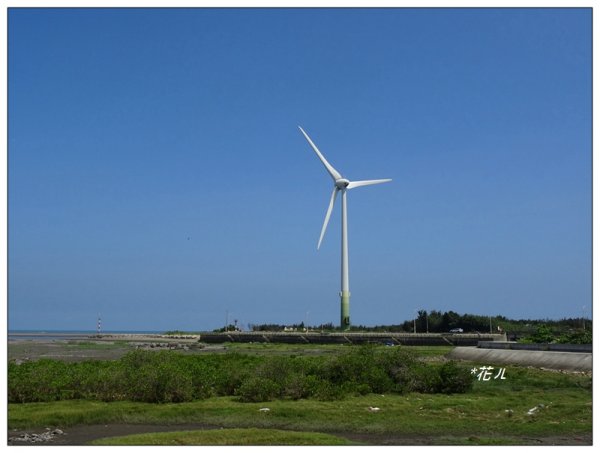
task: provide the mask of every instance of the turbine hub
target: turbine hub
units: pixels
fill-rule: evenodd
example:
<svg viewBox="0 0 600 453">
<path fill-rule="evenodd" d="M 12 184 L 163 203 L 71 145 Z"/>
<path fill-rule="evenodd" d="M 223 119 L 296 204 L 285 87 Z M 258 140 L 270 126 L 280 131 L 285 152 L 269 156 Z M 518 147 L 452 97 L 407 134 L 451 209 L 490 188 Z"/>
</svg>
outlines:
<svg viewBox="0 0 600 453">
<path fill-rule="evenodd" d="M 337 179 L 335 182 L 336 187 L 341 190 L 346 189 L 350 182 L 349 180 L 344 178 L 339 178 L 341 179 Z"/>
</svg>

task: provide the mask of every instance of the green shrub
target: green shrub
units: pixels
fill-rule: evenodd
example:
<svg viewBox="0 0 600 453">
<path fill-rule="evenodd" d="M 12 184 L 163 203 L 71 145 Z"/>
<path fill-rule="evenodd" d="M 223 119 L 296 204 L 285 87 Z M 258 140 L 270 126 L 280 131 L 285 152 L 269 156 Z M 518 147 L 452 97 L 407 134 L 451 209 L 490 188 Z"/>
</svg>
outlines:
<svg viewBox="0 0 600 453">
<path fill-rule="evenodd" d="M 352 394 L 421 392 L 426 393 L 453 393 L 469 391 L 473 380 L 468 371 L 451 362 L 440 367 L 420 362 L 412 352 L 403 347 L 387 348 L 368 345 L 360 347 L 351 347 L 338 356 L 303 357 L 281 356 L 254 356 L 236 353 L 223 354 L 185 355 L 170 351 L 133 351 L 117 361 L 89 361 L 77 363 L 68 363 L 52 360 L 42 360 L 20 364 L 8 363 L 8 402 L 38 402 L 68 399 L 92 399 L 104 401 L 126 400 L 157 403 L 194 401 L 212 396 L 236 396 L 242 401 L 267 401 L 274 398 L 336 400 Z"/>
<path fill-rule="evenodd" d="M 469 370 L 464 366 L 459 366 L 455 361 L 449 361 L 440 367 L 439 373 L 440 379 L 440 386 L 438 390 L 439 393 L 444 393 L 448 394 L 453 393 L 464 393 L 471 389 L 474 381 Z"/>
<path fill-rule="evenodd" d="M 73 395 L 70 391 L 72 378 L 71 377 L 71 369 L 66 363 L 58 361 L 46 359 L 42 359 L 35 362 L 29 362 L 18 365 L 12 364 L 9 368 L 9 375 L 8 390 L 9 398 L 13 398 L 19 402 L 45 402 L 65 399 Z"/>
<path fill-rule="evenodd" d="M 125 380 L 123 368 L 119 362 L 109 362 L 110 366 L 99 366 L 94 374 L 89 375 L 87 380 L 88 382 L 87 386 L 89 398 L 96 399 L 106 402 L 124 400 L 128 398 L 126 392 L 127 384 Z"/>
<path fill-rule="evenodd" d="M 418 358 L 414 352 L 404 347 L 394 347 L 392 348 L 384 348 L 376 357 L 376 363 L 385 369 L 388 373 L 393 369 L 400 367 L 409 367 L 418 362 Z"/>
<path fill-rule="evenodd" d="M 157 403 L 192 401 L 193 392 L 192 378 L 188 368 L 182 366 L 183 362 L 180 357 L 167 351 L 155 352 L 138 350 L 128 354 L 121 360 L 124 366 L 123 374 L 126 385 L 125 392 L 128 400 Z"/>
<path fill-rule="evenodd" d="M 305 378 L 305 383 L 308 393 L 311 397 L 321 401 L 331 401 L 343 399 L 346 395 L 346 389 L 342 386 L 332 384 L 330 381 L 320 378 L 314 375 L 310 375 Z"/>
<path fill-rule="evenodd" d="M 593 344 L 592 330 L 587 330 L 585 331 L 581 330 L 574 332 L 566 333 L 562 335 L 556 339 L 556 343 L 565 344 Z"/>
<path fill-rule="evenodd" d="M 308 377 L 304 373 L 294 372 L 288 375 L 281 387 L 280 393 L 280 397 L 295 400 L 311 397 L 309 382 L 307 381 Z"/>
<path fill-rule="evenodd" d="M 419 364 L 415 364 L 410 369 L 411 380 L 407 390 L 422 393 L 438 393 L 442 386 L 442 380 L 439 368 L 431 365 Z"/>
<path fill-rule="evenodd" d="M 311 386 L 308 377 L 317 370 L 312 363 L 304 358 L 292 356 L 288 357 L 276 356 L 267 358 L 264 362 L 259 364 L 255 370 L 255 375 L 264 379 L 267 379 L 275 383 L 279 389 L 278 398 L 289 398 L 295 400 L 311 396 Z"/>
<path fill-rule="evenodd" d="M 299 368 L 296 363 L 297 359 L 281 356 L 275 356 L 271 357 L 268 357 L 255 368 L 255 375 L 265 379 L 268 379 L 276 383 L 280 386 L 284 386 L 290 375 L 296 372 Z"/>
<path fill-rule="evenodd" d="M 241 402 L 261 402 L 270 401 L 277 397 L 281 390 L 280 386 L 270 379 L 254 376 L 245 380 L 240 387 L 236 390 L 236 394 Z"/>
<path fill-rule="evenodd" d="M 217 372 L 216 368 L 205 360 L 191 360 L 195 357 L 189 357 L 188 355 L 185 365 L 191 375 L 192 383 L 192 399 L 196 400 L 208 398 L 216 394 Z"/>
<path fill-rule="evenodd" d="M 358 348 L 354 348 L 345 353 L 331 359 L 324 368 L 324 377 L 333 384 L 345 387 L 348 392 L 362 394 L 372 391 L 370 380 L 370 374 L 377 374 L 373 370 L 377 365 L 375 360 L 374 351 L 374 346 L 370 345 L 366 345 Z"/>
<path fill-rule="evenodd" d="M 24 403 L 34 401 L 29 394 L 31 385 L 29 377 L 25 366 L 10 362 L 7 369 L 8 375 L 7 390 L 8 402 Z"/>
<path fill-rule="evenodd" d="M 521 340 L 522 343 L 540 343 L 542 344 L 555 342 L 555 336 L 551 328 L 544 324 L 537 326 L 535 333 Z"/>
<path fill-rule="evenodd" d="M 235 394 L 244 381 L 251 377 L 256 366 L 256 359 L 251 359 L 247 356 L 237 353 L 229 353 L 222 356 L 217 356 L 215 363 L 215 373 L 214 392 L 220 396 L 230 396 Z"/>
</svg>

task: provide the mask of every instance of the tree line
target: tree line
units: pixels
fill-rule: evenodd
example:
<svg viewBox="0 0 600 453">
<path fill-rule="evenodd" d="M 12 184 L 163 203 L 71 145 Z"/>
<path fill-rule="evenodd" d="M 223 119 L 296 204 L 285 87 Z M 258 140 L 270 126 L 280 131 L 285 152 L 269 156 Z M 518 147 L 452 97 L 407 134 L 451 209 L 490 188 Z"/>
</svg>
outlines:
<svg viewBox="0 0 600 453">
<path fill-rule="evenodd" d="M 585 318 L 564 318 L 559 320 L 541 319 L 510 319 L 501 315 L 491 316 L 487 315 L 461 314 L 451 310 L 443 312 L 438 310 L 419 310 L 413 319 L 406 320 L 397 324 L 377 325 L 373 326 L 357 325 L 351 326 L 350 331 L 373 332 L 442 333 L 461 328 L 464 332 L 487 333 L 504 333 L 522 336 L 533 334 L 539 326 L 543 325 L 557 335 L 580 330 L 592 332 L 592 320 Z M 250 326 L 251 330 L 256 331 L 310 330 L 315 331 L 336 331 L 340 328 L 329 323 L 312 326 L 308 326 L 301 322 L 295 324 L 283 325 L 274 323 L 264 324 L 254 324 Z"/>
</svg>

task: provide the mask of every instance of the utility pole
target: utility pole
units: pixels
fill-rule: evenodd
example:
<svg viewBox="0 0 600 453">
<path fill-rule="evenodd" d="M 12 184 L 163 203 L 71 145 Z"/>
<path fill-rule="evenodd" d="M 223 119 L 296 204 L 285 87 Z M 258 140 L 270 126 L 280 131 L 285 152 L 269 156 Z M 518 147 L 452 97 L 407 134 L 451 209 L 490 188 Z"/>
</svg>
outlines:
<svg viewBox="0 0 600 453">
<path fill-rule="evenodd" d="M 416 323 L 417 315 L 417 311 L 415 308 L 414 313 L 414 333 L 415 335 L 417 331 L 416 330 Z"/>
</svg>

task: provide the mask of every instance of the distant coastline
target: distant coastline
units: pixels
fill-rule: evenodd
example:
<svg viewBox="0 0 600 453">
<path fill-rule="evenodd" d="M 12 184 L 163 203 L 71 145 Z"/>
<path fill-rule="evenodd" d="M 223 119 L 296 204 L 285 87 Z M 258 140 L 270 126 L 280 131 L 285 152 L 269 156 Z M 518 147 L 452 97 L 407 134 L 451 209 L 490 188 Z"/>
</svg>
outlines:
<svg viewBox="0 0 600 453">
<path fill-rule="evenodd" d="M 9 329 L 8 332 L 10 334 L 33 333 L 39 333 L 43 334 L 50 333 L 58 333 L 71 334 L 75 333 L 84 334 L 93 334 L 97 333 L 97 330 L 71 330 L 49 329 Z M 114 334 L 159 334 L 165 332 L 165 330 L 102 330 L 101 333 Z"/>
<path fill-rule="evenodd" d="M 17 329 L 8 331 L 8 340 L 33 340 L 37 339 L 54 340 L 75 339 L 86 338 L 97 334 L 97 330 L 38 330 Z M 166 331 L 152 331 L 114 330 L 116 331 L 108 330 L 106 331 L 101 331 L 99 335 L 159 335 L 164 333 Z"/>
</svg>

